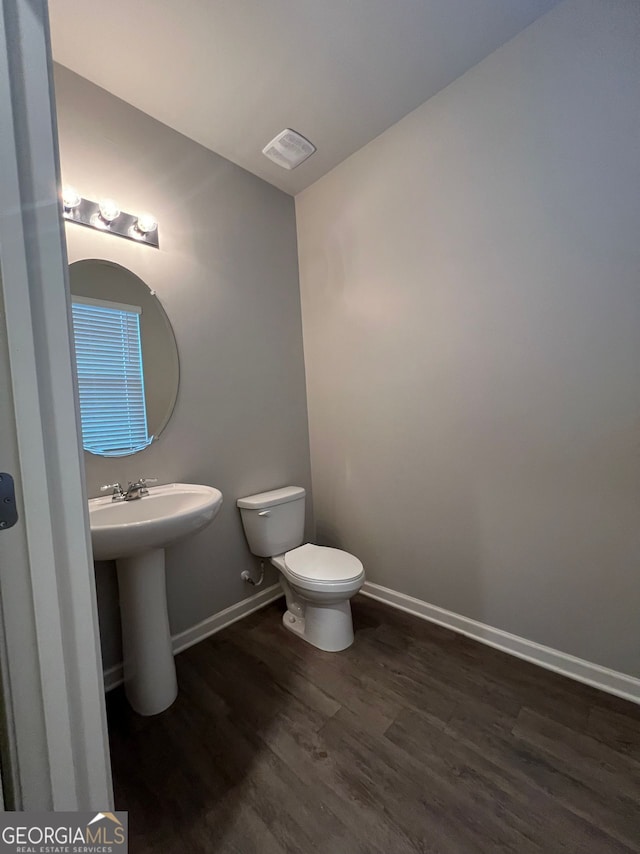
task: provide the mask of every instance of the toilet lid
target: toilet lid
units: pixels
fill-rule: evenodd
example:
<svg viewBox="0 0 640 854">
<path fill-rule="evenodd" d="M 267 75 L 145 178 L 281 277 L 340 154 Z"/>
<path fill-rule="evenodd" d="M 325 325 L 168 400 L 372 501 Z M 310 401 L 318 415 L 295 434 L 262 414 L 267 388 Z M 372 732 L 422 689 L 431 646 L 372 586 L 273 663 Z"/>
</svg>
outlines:
<svg viewBox="0 0 640 854">
<path fill-rule="evenodd" d="M 337 549 L 307 544 L 286 553 L 284 557 L 285 564 L 288 570 L 299 577 L 314 580 L 333 582 L 344 581 L 357 577 L 363 572 L 362 563 L 354 556 L 347 552 Z"/>
</svg>

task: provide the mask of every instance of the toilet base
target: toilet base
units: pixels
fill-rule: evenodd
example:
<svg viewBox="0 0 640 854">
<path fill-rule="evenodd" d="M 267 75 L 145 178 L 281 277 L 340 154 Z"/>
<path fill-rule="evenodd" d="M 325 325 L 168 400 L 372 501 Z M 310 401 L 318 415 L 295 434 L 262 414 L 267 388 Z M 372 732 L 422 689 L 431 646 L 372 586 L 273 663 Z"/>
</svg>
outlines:
<svg viewBox="0 0 640 854">
<path fill-rule="evenodd" d="M 304 638 L 305 618 L 294 614 L 288 610 L 283 614 L 282 621 L 284 627 L 293 633 Z"/>
<path fill-rule="evenodd" d="M 349 600 L 325 605 L 307 602 L 295 604 L 303 612 L 303 616 L 287 610 L 283 616 L 283 625 L 290 631 L 299 636 L 312 645 L 324 651 L 337 652 L 348 648 L 353 644 L 354 636 L 350 604 Z"/>
</svg>

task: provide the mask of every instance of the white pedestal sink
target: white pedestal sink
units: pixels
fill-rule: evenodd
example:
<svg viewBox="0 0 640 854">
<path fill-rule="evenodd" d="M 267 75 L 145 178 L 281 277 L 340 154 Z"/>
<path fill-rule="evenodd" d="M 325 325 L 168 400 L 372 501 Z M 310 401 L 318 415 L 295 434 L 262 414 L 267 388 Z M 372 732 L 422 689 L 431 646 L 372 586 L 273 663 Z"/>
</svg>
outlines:
<svg viewBox="0 0 640 854">
<path fill-rule="evenodd" d="M 125 692 L 132 707 L 143 716 L 157 714 L 170 706 L 177 696 L 177 684 L 167 611 L 164 549 L 177 540 L 201 530 L 215 518 L 222 503 L 222 493 L 215 488 L 201 485 L 175 483 L 151 488 L 146 496 L 132 501 L 112 501 L 111 497 L 90 499 L 89 504 L 90 521 L 94 560 L 116 560 L 119 584 L 123 647 Z"/>
</svg>

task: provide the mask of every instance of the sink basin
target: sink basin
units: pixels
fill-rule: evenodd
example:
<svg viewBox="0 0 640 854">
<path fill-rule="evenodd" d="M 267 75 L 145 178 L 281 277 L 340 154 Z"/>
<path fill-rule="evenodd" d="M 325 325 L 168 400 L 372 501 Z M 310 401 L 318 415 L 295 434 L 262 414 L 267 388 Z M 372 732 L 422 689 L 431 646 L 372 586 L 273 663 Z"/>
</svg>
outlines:
<svg viewBox="0 0 640 854">
<path fill-rule="evenodd" d="M 150 488 L 148 494 L 137 500 L 112 502 L 111 497 L 89 499 L 89 514 L 94 560 L 116 559 L 122 628 L 124 684 L 126 695 L 133 709 L 143 715 L 155 715 L 169 707 L 176 698 L 178 690 L 167 608 L 165 570 L 165 548 L 180 539 L 201 530 L 215 518 L 222 504 L 222 492 L 212 487 L 201 485 L 175 483 Z"/>
<path fill-rule="evenodd" d="M 126 557 L 154 548 L 163 548 L 183 537 L 197 532 L 214 519 L 222 505 L 222 493 L 213 487 L 201 485 L 174 483 L 167 485 L 149 488 L 149 494 L 137 500 L 113 502 L 110 496 L 90 499 L 89 505 L 91 534 L 94 560 L 108 560 Z"/>
</svg>

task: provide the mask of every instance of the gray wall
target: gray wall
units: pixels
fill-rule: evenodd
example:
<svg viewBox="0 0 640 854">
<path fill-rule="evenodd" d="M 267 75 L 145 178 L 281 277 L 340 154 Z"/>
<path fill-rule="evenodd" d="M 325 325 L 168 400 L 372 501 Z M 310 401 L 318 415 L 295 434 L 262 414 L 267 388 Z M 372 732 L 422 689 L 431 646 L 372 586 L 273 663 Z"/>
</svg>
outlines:
<svg viewBox="0 0 640 854">
<path fill-rule="evenodd" d="M 319 541 L 344 547 L 362 558 L 370 580 L 541 643 L 640 677 L 640 453 L 640 158 L 640 4 L 635 0 L 568 0 L 296 198 L 315 509 Z"/>
<path fill-rule="evenodd" d="M 134 479 L 141 475 L 158 477 L 160 482 L 184 481 L 215 485 L 224 493 L 224 506 L 214 523 L 203 532 L 167 551 L 168 597 L 172 632 L 180 632 L 254 592 L 240 580 L 240 571 L 257 566 L 245 544 L 235 500 L 242 495 L 288 484 L 310 486 L 308 434 L 298 283 L 294 199 L 63 68 L 57 66 L 55 79 L 63 179 L 88 198 L 115 197 L 124 211 L 152 211 L 160 222 L 160 251 L 67 223 L 69 261 L 94 257 L 120 262 L 155 289 L 173 325 L 180 356 L 181 378 L 176 410 L 157 444 L 135 456 L 111 461 L 85 454 L 89 496 L 97 495 L 101 483 Z M 96 565 L 103 654 L 107 667 L 120 659 L 117 589 L 113 564 Z M 275 571 L 268 572 L 265 585 L 276 580 Z"/>
</svg>

